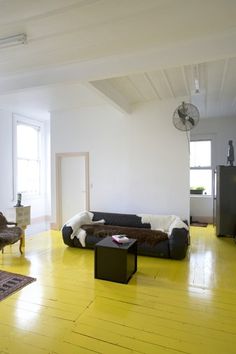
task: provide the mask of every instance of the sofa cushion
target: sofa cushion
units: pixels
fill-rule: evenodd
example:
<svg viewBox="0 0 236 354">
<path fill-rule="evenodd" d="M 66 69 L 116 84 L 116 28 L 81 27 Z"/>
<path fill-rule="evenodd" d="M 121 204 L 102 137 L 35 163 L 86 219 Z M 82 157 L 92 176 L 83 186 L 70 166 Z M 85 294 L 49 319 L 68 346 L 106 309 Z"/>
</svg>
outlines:
<svg viewBox="0 0 236 354">
<path fill-rule="evenodd" d="M 148 223 L 142 223 L 141 219 L 142 218 L 134 214 L 125 214 L 117 213 L 99 212 L 91 211 L 92 214 L 93 212 L 93 217 L 92 221 L 97 221 L 101 219 L 104 219 L 106 225 L 110 225 L 125 226 L 130 227 L 143 228 L 150 229 L 151 225 Z"/>
</svg>

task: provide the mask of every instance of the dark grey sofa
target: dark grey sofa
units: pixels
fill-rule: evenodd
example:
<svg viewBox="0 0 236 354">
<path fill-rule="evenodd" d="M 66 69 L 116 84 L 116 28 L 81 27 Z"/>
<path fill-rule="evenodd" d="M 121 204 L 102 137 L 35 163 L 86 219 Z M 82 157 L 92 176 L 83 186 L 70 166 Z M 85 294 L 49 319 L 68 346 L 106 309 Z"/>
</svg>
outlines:
<svg viewBox="0 0 236 354">
<path fill-rule="evenodd" d="M 185 258 L 189 243 L 189 232 L 184 228 L 174 228 L 170 236 L 154 244 L 148 240 L 144 240 L 140 241 L 138 238 L 138 254 L 140 255 L 158 257 L 164 258 L 181 259 Z M 102 212 L 90 211 L 93 213 L 93 217 L 92 221 L 98 221 L 104 218 L 105 222 L 104 225 L 120 226 L 121 231 L 124 226 L 129 231 L 140 229 L 148 233 L 154 232 L 151 228 L 150 224 L 141 223 L 141 217 L 133 214 L 126 214 Z M 72 228 L 65 225 L 62 229 L 62 235 L 64 243 L 69 246 L 83 248 L 77 236 L 72 239 L 71 240 Z M 93 249 L 95 244 L 101 240 L 101 235 L 91 234 L 87 232 L 85 248 L 89 248 Z M 103 231 L 103 237 L 111 234 L 109 233 L 106 235 Z M 83 228 L 82 224 L 81 228 Z"/>
</svg>

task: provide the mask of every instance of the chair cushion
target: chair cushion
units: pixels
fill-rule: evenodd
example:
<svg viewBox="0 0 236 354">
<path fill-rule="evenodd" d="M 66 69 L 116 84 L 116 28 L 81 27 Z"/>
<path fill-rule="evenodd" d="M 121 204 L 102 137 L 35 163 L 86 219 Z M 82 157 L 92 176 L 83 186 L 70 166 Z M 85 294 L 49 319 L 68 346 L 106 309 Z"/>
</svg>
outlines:
<svg viewBox="0 0 236 354">
<path fill-rule="evenodd" d="M 13 244 L 18 241 L 19 241 L 22 234 L 22 229 L 19 227 L 6 227 L 4 228 L 0 228 L 0 249 L 1 249 L 7 245 Z"/>
</svg>

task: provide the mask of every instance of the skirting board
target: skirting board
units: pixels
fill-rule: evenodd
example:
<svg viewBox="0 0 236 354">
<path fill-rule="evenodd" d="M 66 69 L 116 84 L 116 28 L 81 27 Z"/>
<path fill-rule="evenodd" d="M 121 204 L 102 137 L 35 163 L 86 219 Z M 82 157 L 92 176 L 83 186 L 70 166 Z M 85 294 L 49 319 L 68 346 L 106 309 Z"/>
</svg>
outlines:
<svg viewBox="0 0 236 354">
<path fill-rule="evenodd" d="M 57 230 L 55 231 L 59 230 L 58 227 L 56 223 L 50 223 L 50 229 L 53 230 Z"/>
<path fill-rule="evenodd" d="M 199 216 L 192 216 L 192 221 L 195 222 L 205 223 L 212 224 L 213 222 L 213 217 Z"/>
</svg>

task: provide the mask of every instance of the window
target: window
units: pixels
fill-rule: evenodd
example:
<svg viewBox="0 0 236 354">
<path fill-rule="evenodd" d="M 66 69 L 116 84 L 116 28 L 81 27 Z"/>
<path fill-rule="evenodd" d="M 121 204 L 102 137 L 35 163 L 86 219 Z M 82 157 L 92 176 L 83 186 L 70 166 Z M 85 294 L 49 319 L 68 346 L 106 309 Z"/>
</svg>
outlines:
<svg viewBox="0 0 236 354">
<path fill-rule="evenodd" d="M 200 141 L 191 141 L 190 144 L 190 190 L 198 190 L 203 186 L 203 194 L 210 195 L 212 194 L 212 169 L 211 146 L 211 140 L 204 140 Z"/>
<path fill-rule="evenodd" d="M 40 193 L 40 185 L 41 163 L 40 143 L 41 141 L 41 129 L 40 124 L 33 124 L 33 121 L 22 118 L 17 118 L 15 126 L 16 132 L 16 161 L 15 168 L 16 166 L 15 182 L 16 192 L 22 193 L 26 196 L 38 196 Z"/>
</svg>

